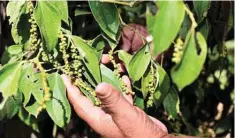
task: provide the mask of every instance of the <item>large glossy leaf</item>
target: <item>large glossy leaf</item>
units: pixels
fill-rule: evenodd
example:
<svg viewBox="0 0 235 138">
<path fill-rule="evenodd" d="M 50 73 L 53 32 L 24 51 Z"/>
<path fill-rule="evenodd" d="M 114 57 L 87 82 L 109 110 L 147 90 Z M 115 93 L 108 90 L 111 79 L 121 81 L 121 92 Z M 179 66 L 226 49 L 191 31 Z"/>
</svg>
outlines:
<svg viewBox="0 0 235 138">
<path fill-rule="evenodd" d="M 33 103 L 32 105 L 25 107 L 26 111 L 28 111 L 29 114 L 34 116 L 37 117 L 38 115 L 38 111 L 37 110 L 40 106 L 41 105 L 37 102 Z"/>
<path fill-rule="evenodd" d="M 13 62 L 18 58 L 19 58 L 22 53 L 22 51 L 23 45 L 11 45 L 13 46 L 9 46 L 4 52 L 1 59 L 1 63 L 4 64 L 8 63 Z"/>
<path fill-rule="evenodd" d="M 106 67 L 105 65 L 101 64 L 100 66 L 102 78 L 102 82 L 105 82 L 110 84 L 117 88 L 117 89 L 121 91 L 121 86 L 120 81 L 117 77 L 113 72 L 113 71 Z"/>
<path fill-rule="evenodd" d="M 63 127 L 67 125 L 69 123 L 71 114 L 71 110 L 70 105 L 67 99 L 66 94 L 66 89 L 62 79 L 61 80 L 61 76 L 57 73 L 52 73 L 48 78 L 49 86 L 52 93 L 52 100 L 48 101 L 47 103 L 47 107 L 46 109 L 48 113 L 51 118 L 59 127 Z"/>
<path fill-rule="evenodd" d="M 129 54 L 123 50 L 119 50 L 117 51 L 118 53 L 118 58 L 122 61 L 123 61 L 124 64 L 127 70 L 128 70 L 129 67 L 128 66 L 133 56 Z"/>
<path fill-rule="evenodd" d="M 180 110 L 179 108 L 180 108 L 179 106 L 180 102 L 178 94 L 176 88 L 173 86 L 172 86 L 169 92 L 165 98 L 163 102 L 164 107 L 167 112 L 170 119 L 175 119 L 177 116 Z"/>
<path fill-rule="evenodd" d="M 158 66 L 157 65 L 159 77 L 159 82 L 156 90 L 155 91 L 154 96 L 154 100 L 153 100 L 156 107 L 157 108 L 161 105 L 166 95 L 168 94 L 170 86 L 170 79 L 168 75 L 162 67 Z"/>
<path fill-rule="evenodd" d="M 50 51 L 54 49 L 58 41 L 58 34 L 60 30 L 61 26 L 61 20 L 60 16 L 61 16 L 49 1 L 37 1 L 37 4 L 34 12 L 34 16 L 37 24 L 40 30 L 42 37 L 44 43 L 48 51 Z"/>
<path fill-rule="evenodd" d="M 146 70 L 150 62 L 151 58 L 150 49 L 149 50 L 149 45 L 145 44 L 147 45 L 144 46 L 138 51 L 137 52 L 133 57 L 130 62 L 128 68 L 129 68 L 128 71 L 130 72 L 128 72 L 130 77 L 133 81 L 137 81 L 138 80 L 142 77 Z"/>
<path fill-rule="evenodd" d="M 61 18 L 61 21 L 62 19 L 65 23 L 69 24 L 68 17 L 69 16 L 68 13 L 68 4 L 66 0 L 62 0 L 58 1 L 49 1 L 57 11 L 59 14 Z"/>
<path fill-rule="evenodd" d="M 200 48 L 200 52 L 199 55 L 196 46 L 196 42 L 194 33 L 192 33 L 190 37 L 189 42 L 186 46 L 184 52 L 184 56 L 183 56 L 180 64 L 173 67 L 171 71 L 171 75 L 173 82 L 177 85 L 179 90 L 181 91 L 184 87 L 192 83 L 199 75 L 202 69 L 206 58 L 207 52 L 207 45 L 205 40 L 201 33 L 196 33 L 197 43 Z"/>
<path fill-rule="evenodd" d="M 118 10 L 114 4 L 101 2 L 97 1 L 89 1 L 89 5 L 91 10 L 94 17 L 98 23 L 100 27 L 107 35 L 109 37 L 115 41 L 117 40 L 119 29 L 120 23 Z"/>
<path fill-rule="evenodd" d="M 197 16 L 197 22 L 199 23 L 207 16 L 207 12 L 209 8 L 210 4 L 210 1 L 193 1 L 194 8 L 196 12 Z"/>
<path fill-rule="evenodd" d="M 6 99 L 11 96 L 17 94 L 19 80 L 21 72 L 21 67 L 22 63 L 20 62 L 13 62 L 15 63 L 11 63 L 4 66 L 3 67 L 0 71 L 0 92 L 2 92 L 3 98 Z M 1 110 L 1 106 L 0 108 Z"/>
<path fill-rule="evenodd" d="M 4 107 L 1 109 L 0 110 L 0 120 L 6 119 L 10 119 L 18 112 L 20 105 L 21 107 L 22 101 L 22 95 L 21 93 L 17 93 L 17 95 L 16 96 L 12 96 L 8 97 Z"/>
<path fill-rule="evenodd" d="M 93 76 L 97 83 L 100 83 L 101 82 L 101 78 L 99 64 L 99 60 L 96 54 L 96 50 L 84 42 L 84 40 L 79 37 L 75 36 L 72 36 L 72 41 L 73 43 L 77 48 L 80 53 L 81 57 L 82 55 L 83 60 L 85 63 L 88 69 Z"/>
<path fill-rule="evenodd" d="M 158 8 L 159 8 L 157 13 L 153 18 L 152 15 L 147 16 L 148 25 L 151 25 L 146 27 L 150 30 L 153 37 L 153 56 L 155 56 L 169 48 L 170 44 L 172 43 L 174 39 L 177 35 L 182 23 L 183 22 L 185 13 L 184 8 L 184 3 L 181 1 L 158 1 L 157 4 Z"/>
</svg>

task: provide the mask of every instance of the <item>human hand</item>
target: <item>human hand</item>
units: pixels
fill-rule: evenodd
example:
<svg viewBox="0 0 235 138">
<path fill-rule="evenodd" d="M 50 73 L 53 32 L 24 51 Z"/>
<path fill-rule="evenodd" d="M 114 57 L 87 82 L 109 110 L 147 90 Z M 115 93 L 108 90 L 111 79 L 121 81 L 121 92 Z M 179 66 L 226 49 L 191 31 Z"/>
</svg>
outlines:
<svg viewBox="0 0 235 138">
<path fill-rule="evenodd" d="M 133 100 L 131 95 L 127 95 L 123 94 L 117 90 L 112 86 L 106 83 L 101 83 L 96 87 L 97 97 L 101 100 L 102 104 L 101 107 L 94 106 L 90 99 L 84 96 L 76 86 L 72 85 L 69 78 L 65 75 L 62 75 L 62 77 L 66 86 L 68 94 L 68 97 L 76 112 L 80 117 L 88 123 L 88 125 L 103 137 L 108 138 L 165 138 L 172 137 L 167 134 L 167 130 L 165 126 L 159 121 L 149 116 L 143 111 L 139 108 L 133 105 Z M 127 76 L 123 76 L 123 80 L 127 85 L 130 89 L 130 81 Z"/>
</svg>

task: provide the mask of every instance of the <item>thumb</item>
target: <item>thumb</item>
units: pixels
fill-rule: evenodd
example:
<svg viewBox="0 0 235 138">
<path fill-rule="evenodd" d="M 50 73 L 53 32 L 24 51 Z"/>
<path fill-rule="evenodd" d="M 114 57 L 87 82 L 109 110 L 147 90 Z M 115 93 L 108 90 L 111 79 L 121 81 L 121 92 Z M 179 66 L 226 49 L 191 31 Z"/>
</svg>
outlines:
<svg viewBox="0 0 235 138">
<path fill-rule="evenodd" d="M 119 91 L 111 85 L 106 83 L 100 83 L 96 88 L 97 96 L 101 101 L 102 104 L 107 112 L 113 117 L 114 121 L 115 121 L 116 116 L 117 118 L 121 118 L 124 117 L 125 119 L 132 118 L 133 118 L 133 114 L 132 114 L 135 109 L 126 99 L 120 91 Z M 125 112 L 124 110 L 125 108 Z"/>
</svg>

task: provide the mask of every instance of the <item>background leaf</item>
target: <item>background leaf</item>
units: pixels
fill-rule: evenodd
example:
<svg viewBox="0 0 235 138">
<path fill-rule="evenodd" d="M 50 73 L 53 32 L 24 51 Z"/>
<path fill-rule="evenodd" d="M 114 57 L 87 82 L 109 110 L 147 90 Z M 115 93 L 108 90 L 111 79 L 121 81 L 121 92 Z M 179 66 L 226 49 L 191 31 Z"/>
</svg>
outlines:
<svg viewBox="0 0 235 138">
<path fill-rule="evenodd" d="M 164 107 L 167 112 L 170 119 L 175 119 L 180 111 L 180 105 L 179 107 L 180 101 L 176 88 L 173 86 L 171 86 L 169 93 L 168 93 L 163 102 Z"/>
<path fill-rule="evenodd" d="M 210 1 L 193 1 L 194 8 L 196 12 L 197 16 L 197 22 L 199 23 L 207 16 L 207 12 L 209 8 L 210 4 Z"/>
<path fill-rule="evenodd" d="M 140 79 L 142 77 L 146 70 L 150 62 L 151 58 L 149 47 L 150 46 L 146 44 L 145 46 L 144 46 L 138 51 L 137 52 L 133 57 L 130 62 L 128 68 L 129 66 L 129 72 L 128 72 L 130 77 L 132 81 L 136 81 Z"/>
<path fill-rule="evenodd" d="M 37 1 L 37 4 L 34 13 L 35 20 L 40 30 L 43 41 L 48 51 L 50 51 L 54 49 L 58 41 L 58 34 L 60 30 L 61 26 L 61 20 L 60 16 L 61 16 L 49 1 Z"/>
<path fill-rule="evenodd" d="M 16 96 L 12 96 L 8 97 L 4 107 L 1 109 L 0 110 L 0 120 L 7 119 L 11 119 L 18 111 L 21 106 L 22 102 L 22 94 L 18 92 Z"/>
<path fill-rule="evenodd" d="M 155 91 L 154 96 L 154 100 L 153 100 L 156 107 L 157 108 L 161 105 L 166 95 L 168 94 L 170 86 L 170 79 L 168 75 L 165 70 L 161 67 L 157 65 L 154 65 L 158 67 L 157 68 L 159 76 L 159 82 L 156 90 Z"/>
<path fill-rule="evenodd" d="M 89 1 L 89 5 L 93 15 L 96 20 L 101 28 L 107 35 L 109 37 L 115 41 L 117 40 L 118 33 L 120 24 L 119 15 L 118 11 L 115 5 L 110 3 L 106 3 L 97 1 Z"/>
<path fill-rule="evenodd" d="M 184 87 L 192 83 L 199 75 L 202 69 L 206 58 L 207 52 L 207 45 L 205 40 L 203 36 L 199 33 L 196 34 L 197 38 L 197 41 L 200 48 L 201 49 L 199 54 L 198 54 L 196 46 L 196 42 L 194 33 L 192 33 L 190 37 L 189 42 L 186 46 L 184 51 L 184 55 L 180 64 L 180 65 L 173 67 L 171 71 L 171 75 L 173 82 L 177 85 L 179 90 L 181 91 Z"/>
<path fill-rule="evenodd" d="M 153 56 L 155 56 L 169 48 L 170 44 L 172 43 L 174 39 L 177 35 L 182 23 L 183 22 L 185 13 L 184 8 L 184 3 L 181 1 L 158 1 L 157 3 L 158 9 L 159 7 L 157 14 L 156 14 L 153 19 L 152 15 L 147 16 L 148 25 L 151 25 L 146 27 L 150 30 L 153 37 Z"/>
<path fill-rule="evenodd" d="M 23 45 L 11 45 L 13 46 L 9 46 L 4 52 L 1 59 L 1 63 L 4 64 L 13 62 L 18 58 L 21 56 L 23 49 Z"/>
<path fill-rule="evenodd" d="M 67 99 L 66 94 L 66 89 L 62 79 L 61 80 L 61 76 L 57 73 L 53 73 L 48 77 L 48 81 L 50 89 L 52 92 L 52 100 L 48 101 L 47 103 L 47 107 L 46 109 L 51 118 L 59 127 L 63 127 L 67 125 L 69 123 L 71 114 L 71 110 L 70 105 Z"/>
</svg>

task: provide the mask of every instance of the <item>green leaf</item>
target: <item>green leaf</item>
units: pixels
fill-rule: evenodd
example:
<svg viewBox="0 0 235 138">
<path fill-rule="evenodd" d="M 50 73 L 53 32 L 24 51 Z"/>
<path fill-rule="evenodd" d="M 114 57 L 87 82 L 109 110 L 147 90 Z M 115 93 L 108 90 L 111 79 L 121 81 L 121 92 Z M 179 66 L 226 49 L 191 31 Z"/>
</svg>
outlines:
<svg viewBox="0 0 235 138">
<path fill-rule="evenodd" d="M 34 13 L 35 20 L 40 30 L 42 37 L 42 39 L 48 51 L 49 51 L 53 50 L 56 46 L 58 41 L 58 34 L 60 30 L 61 26 L 61 20 L 60 16 L 61 16 L 49 1 L 37 1 L 37 4 Z"/>
<path fill-rule="evenodd" d="M 21 105 L 22 101 L 22 97 L 21 93 L 17 93 L 17 95 L 15 96 L 11 96 L 7 98 L 5 105 L 1 110 L 0 108 L 0 120 L 6 119 L 10 119 L 18 112 L 19 108 Z"/>
<path fill-rule="evenodd" d="M 41 105 L 37 102 L 36 102 L 31 105 L 24 108 L 27 110 L 29 114 L 35 116 L 37 119 L 38 114 L 37 110 Z"/>
<path fill-rule="evenodd" d="M 68 13 L 68 4 L 67 0 L 62 0 L 58 1 L 49 1 L 57 11 L 57 14 L 58 12 L 61 19 L 62 20 L 66 23 L 69 24 L 68 17 L 69 16 Z"/>
<path fill-rule="evenodd" d="M 154 96 L 154 100 L 153 100 L 156 107 L 157 108 L 161 105 L 166 95 L 168 94 L 170 86 L 170 79 L 168 75 L 164 69 L 162 67 L 155 65 L 156 66 L 157 66 L 159 77 L 159 82 L 156 90 L 155 91 Z"/>
<path fill-rule="evenodd" d="M 0 92 L 2 92 L 3 98 L 6 99 L 11 96 L 14 95 L 18 94 L 17 93 L 19 81 L 20 76 L 21 72 L 22 63 L 20 62 L 13 62 L 15 63 L 11 63 L 4 66 L 3 67 L 0 71 Z M 1 106 L 0 108 L 1 110 Z"/>
<path fill-rule="evenodd" d="M 178 94 L 176 88 L 173 86 L 172 86 L 169 93 L 168 93 L 163 102 L 164 107 L 167 112 L 170 119 L 175 119 L 180 111 L 179 106 L 180 102 Z"/>
<path fill-rule="evenodd" d="M 120 23 L 119 15 L 118 10 L 114 4 L 101 2 L 97 1 L 89 1 L 89 5 L 93 15 L 96 20 L 101 28 L 107 35 L 108 36 L 115 41 L 116 41 L 118 36 Z"/>
<path fill-rule="evenodd" d="M 179 32 L 179 35 L 184 41 L 186 37 L 188 32 L 190 29 L 192 24 L 190 19 L 188 15 L 185 14 L 184 20 L 182 24 L 181 28 Z"/>
<path fill-rule="evenodd" d="M 44 89 L 43 91 L 42 77 L 41 73 L 35 73 L 30 77 L 30 81 L 33 83 L 31 83 L 31 87 L 33 88 L 32 94 L 38 103 L 41 103 L 43 99 Z"/>
<path fill-rule="evenodd" d="M 96 49 L 98 59 L 99 58 L 100 59 L 102 55 L 105 45 L 105 43 L 103 37 L 100 35 L 96 37 L 93 41 L 91 46 Z"/>
<path fill-rule="evenodd" d="M 7 16 L 10 16 L 9 21 L 10 24 L 17 25 L 22 14 L 26 13 L 27 7 L 27 2 L 26 0 L 23 0 L 19 1 L 10 1 L 7 6 L 6 10 Z"/>
<path fill-rule="evenodd" d="M 52 100 L 48 101 L 47 103 L 47 107 L 46 109 L 48 113 L 51 118 L 59 127 L 63 127 L 67 125 L 69 123 L 71 114 L 71 110 L 70 105 L 67 99 L 66 94 L 66 89 L 62 79 L 61 80 L 61 76 L 57 73 L 53 73 L 48 77 L 48 81 L 50 89 L 51 91 L 52 89 Z"/>
<path fill-rule="evenodd" d="M 122 61 L 123 61 L 124 64 L 127 70 L 128 70 L 129 67 L 128 66 L 133 56 L 123 50 L 119 50 L 117 51 L 118 53 L 118 58 Z"/>
<path fill-rule="evenodd" d="M 177 85 L 179 90 L 181 91 L 184 87 L 192 83 L 199 75 L 202 69 L 206 58 L 207 52 L 207 45 L 205 40 L 201 33 L 197 33 L 196 36 L 198 44 L 200 48 L 201 49 L 199 55 L 196 46 L 195 37 L 194 32 L 193 32 L 190 37 L 189 41 L 185 48 L 183 57 L 180 64 L 173 67 L 171 71 L 171 75 L 173 82 Z"/>
<path fill-rule="evenodd" d="M 197 16 L 197 22 L 199 23 L 207 16 L 207 12 L 209 8 L 210 4 L 210 1 L 193 1 L 194 8 L 196 12 Z"/>
<path fill-rule="evenodd" d="M 142 109 L 145 109 L 144 103 L 144 99 L 137 96 L 135 96 L 134 101 L 134 105 Z"/>
<path fill-rule="evenodd" d="M 184 8 L 185 4 L 181 1 L 158 1 L 157 4 L 159 9 L 158 10 L 157 14 L 153 17 L 151 17 L 152 15 L 146 17 L 148 22 L 148 30 L 149 28 L 152 33 L 151 33 L 153 37 L 153 56 L 157 56 L 160 53 L 164 51 L 169 48 L 170 44 L 172 43 L 174 39 L 177 35 L 180 29 L 182 22 L 183 22 L 185 13 Z"/>
<path fill-rule="evenodd" d="M 1 61 L 2 64 L 11 63 L 13 62 L 22 55 L 22 51 L 23 45 L 11 45 L 13 46 L 9 46 L 4 52 L 2 56 Z"/>
<path fill-rule="evenodd" d="M 38 122 L 36 118 L 28 113 L 27 112 L 22 106 L 19 110 L 18 115 L 19 119 L 26 124 L 26 125 L 31 127 L 34 131 L 39 132 L 39 129 L 37 123 Z"/>
<path fill-rule="evenodd" d="M 145 71 L 146 71 L 151 59 L 150 48 L 149 50 L 149 45 L 146 45 L 144 46 L 138 51 L 137 52 L 133 57 L 130 62 L 128 68 L 129 66 L 129 72 L 128 72 L 130 77 L 133 81 L 137 81 L 138 80 L 144 75 Z"/>
<path fill-rule="evenodd" d="M 25 64 L 23 65 L 20 79 L 19 84 L 19 91 L 23 93 L 24 97 L 24 103 L 23 101 L 24 106 L 29 102 L 31 94 L 34 89 L 33 90 L 33 86 L 32 84 L 34 80 L 31 78 L 34 78 L 33 64 L 31 63 L 27 63 L 29 64 Z"/>
<path fill-rule="evenodd" d="M 99 60 L 96 54 L 96 50 L 84 42 L 84 40 L 79 37 L 75 36 L 72 36 L 72 41 L 75 46 L 76 46 L 79 51 L 79 52 L 82 57 L 85 64 L 90 72 L 93 76 L 97 83 L 100 83 L 101 82 L 101 78 L 99 64 Z"/>
<path fill-rule="evenodd" d="M 209 23 L 207 19 L 205 20 L 200 24 L 203 24 L 199 27 L 199 31 L 204 37 L 206 41 L 209 33 L 209 30 L 210 28 Z"/>
<path fill-rule="evenodd" d="M 142 77 L 141 82 L 141 91 L 143 95 L 143 97 L 145 100 L 149 92 L 149 86 L 148 88 L 149 84 L 149 80 L 152 78 L 151 69 L 151 68 L 150 65 Z M 155 88 L 156 90 L 158 83 L 158 81 L 159 77 L 157 69 L 153 67 L 154 72 L 156 72 L 154 75 L 156 79 L 154 84 L 156 85 Z"/>
<path fill-rule="evenodd" d="M 102 82 L 105 82 L 110 84 L 117 88 L 119 91 L 122 91 L 120 81 L 114 73 L 114 72 L 105 66 L 106 65 L 101 64 L 100 66 L 102 78 Z"/>
</svg>

